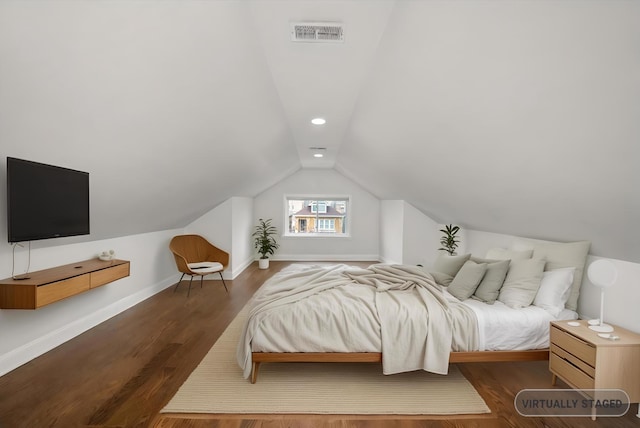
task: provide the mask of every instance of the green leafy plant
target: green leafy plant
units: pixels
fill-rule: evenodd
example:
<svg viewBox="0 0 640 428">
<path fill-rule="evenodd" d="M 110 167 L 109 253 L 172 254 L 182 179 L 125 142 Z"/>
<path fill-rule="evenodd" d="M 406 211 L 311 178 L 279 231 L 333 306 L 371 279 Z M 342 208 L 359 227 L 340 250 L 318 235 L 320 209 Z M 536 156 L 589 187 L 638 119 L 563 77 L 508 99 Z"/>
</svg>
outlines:
<svg viewBox="0 0 640 428">
<path fill-rule="evenodd" d="M 271 224 L 272 219 L 262 220 L 264 219 L 259 219 L 259 224 L 255 227 L 255 231 L 252 235 L 254 238 L 254 246 L 261 255 L 260 259 L 267 259 L 269 255 L 273 255 L 275 250 L 279 247 L 273 235 L 277 235 L 277 228 Z"/>
<path fill-rule="evenodd" d="M 445 225 L 445 229 L 441 229 L 439 230 L 445 234 L 441 239 L 439 243 L 443 246 L 437 250 L 445 250 L 449 255 L 456 255 L 456 249 L 460 241 L 457 239 L 456 235 L 460 230 L 459 226 L 455 226 L 451 224 Z"/>
</svg>

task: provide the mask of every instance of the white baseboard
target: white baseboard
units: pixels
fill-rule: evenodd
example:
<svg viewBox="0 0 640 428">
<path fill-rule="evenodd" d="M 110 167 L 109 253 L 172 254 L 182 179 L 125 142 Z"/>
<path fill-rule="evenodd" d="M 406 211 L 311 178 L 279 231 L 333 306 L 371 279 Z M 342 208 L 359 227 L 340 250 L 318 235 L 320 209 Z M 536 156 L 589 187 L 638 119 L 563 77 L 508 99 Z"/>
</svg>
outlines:
<svg viewBox="0 0 640 428">
<path fill-rule="evenodd" d="M 64 326 L 0 356 L 0 376 L 5 374 L 75 337 L 154 295 L 175 284 L 179 278 L 177 274 L 113 303 L 108 306 Z"/>
<path fill-rule="evenodd" d="M 317 254 L 313 255 L 299 254 L 277 254 L 279 255 L 269 257 L 271 260 L 278 261 L 368 261 L 375 262 L 379 261 L 379 255 L 375 254 L 360 254 L 356 255 L 344 254 Z"/>
<path fill-rule="evenodd" d="M 252 258 L 248 258 L 238 267 L 234 269 L 229 273 L 230 277 L 231 278 L 227 278 L 227 277 L 228 276 L 223 273 L 224 278 L 227 279 L 231 279 L 231 280 L 235 278 L 241 273 L 250 265 L 256 260 Z"/>
<path fill-rule="evenodd" d="M 394 260 L 389 259 L 382 257 L 380 262 L 386 264 L 401 264 L 401 263 Z"/>
</svg>

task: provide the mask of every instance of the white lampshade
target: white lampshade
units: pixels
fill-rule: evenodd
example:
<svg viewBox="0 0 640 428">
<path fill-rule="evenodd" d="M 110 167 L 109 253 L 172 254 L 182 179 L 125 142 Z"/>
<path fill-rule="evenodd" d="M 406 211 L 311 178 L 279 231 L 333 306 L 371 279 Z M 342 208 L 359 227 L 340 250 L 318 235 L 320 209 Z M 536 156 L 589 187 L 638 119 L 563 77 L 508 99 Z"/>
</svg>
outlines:
<svg viewBox="0 0 640 428">
<path fill-rule="evenodd" d="M 607 333 L 614 330 L 612 326 L 605 324 L 603 319 L 604 315 L 604 299 L 605 289 L 612 286 L 616 282 L 618 274 L 617 268 L 611 261 L 604 259 L 599 259 L 590 264 L 587 273 L 589 280 L 596 286 L 601 288 L 600 317 L 598 320 L 591 320 L 589 328 L 598 332 Z"/>
<path fill-rule="evenodd" d="M 618 274 L 617 268 L 615 266 L 611 261 L 604 259 L 599 259 L 590 264 L 588 271 L 588 277 L 591 282 L 598 287 L 607 288 L 612 286 L 616 282 Z"/>
</svg>

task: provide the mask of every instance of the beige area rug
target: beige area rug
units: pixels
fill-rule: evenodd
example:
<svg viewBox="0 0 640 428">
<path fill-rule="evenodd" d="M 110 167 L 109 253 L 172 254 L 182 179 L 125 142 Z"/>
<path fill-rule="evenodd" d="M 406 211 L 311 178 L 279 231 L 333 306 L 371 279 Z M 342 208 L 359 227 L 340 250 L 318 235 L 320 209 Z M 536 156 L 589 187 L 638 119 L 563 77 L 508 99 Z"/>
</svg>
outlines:
<svg viewBox="0 0 640 428">
<path fill-rule="evenodd" d="M 364 414 L 433 415 L 490 413 L 489 408 L 474 388 L 454 365 L 450 366 L 449 374 L 444 376 L 423 372 L 413 372 L 387 376 L 383 375 L 381 364 L 350 363 L 262 363 L 256 385 L 242 377 L 242 372 L 235 359 L 235 351 L 246 317 L 246 307 L 233 321 L 161 413 L 254 414 L 340 414 L 347 415 Z"/>
</svg>

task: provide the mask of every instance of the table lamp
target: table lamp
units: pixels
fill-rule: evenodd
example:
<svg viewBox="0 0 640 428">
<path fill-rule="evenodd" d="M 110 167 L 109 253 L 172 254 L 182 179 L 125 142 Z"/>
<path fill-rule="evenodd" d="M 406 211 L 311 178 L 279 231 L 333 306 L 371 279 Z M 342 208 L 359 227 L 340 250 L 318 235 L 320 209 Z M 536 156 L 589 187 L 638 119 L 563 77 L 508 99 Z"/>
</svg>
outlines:
<svg viewBox="0 0 640 428">
<path fill-rule="evenodd" d="M 617 269 L 611 261 L 604 259 L 599 259 L 590 264 L 587 272 L 589 280 L 596 286 L 601 288 L 600 316 L 599 320 L 593 320 L 589 321 L 589 328 L 595 331 L 604 333 L 611 332 L 615 329 L 611 326 L 603 322 L 604 300 L 605 289 L 612 286 L 616 282 L 618 274 Z"/>
</svg>

